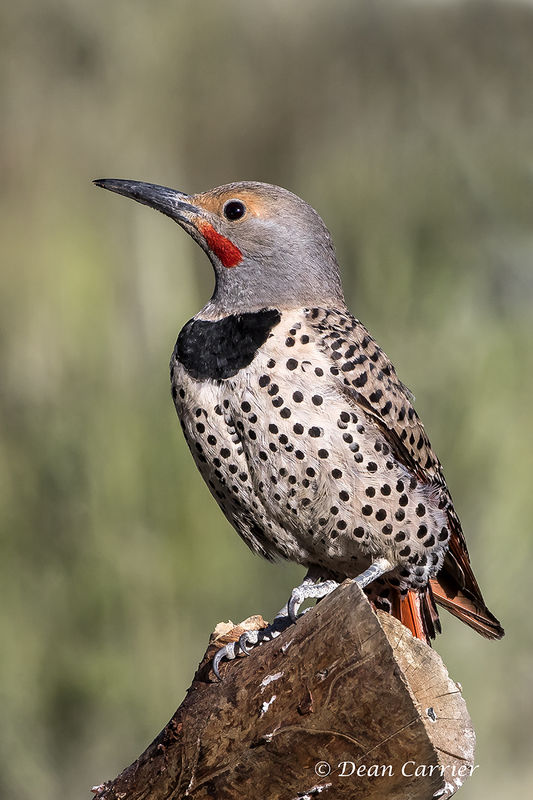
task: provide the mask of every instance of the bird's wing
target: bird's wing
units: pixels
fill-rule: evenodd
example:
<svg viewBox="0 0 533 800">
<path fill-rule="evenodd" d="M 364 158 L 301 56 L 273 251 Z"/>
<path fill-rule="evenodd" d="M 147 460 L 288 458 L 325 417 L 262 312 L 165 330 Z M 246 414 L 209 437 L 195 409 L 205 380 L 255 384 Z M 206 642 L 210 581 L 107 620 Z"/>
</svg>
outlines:
<svg viewBox="0 0 533 800">
<path fill-rule="evenodd" d="M 448 491 L 440 463 L 432 448 L 424 427 L 412 405 L 413 395 L 399 379 L 390 360 L 376 343 L 362 323 L 348 313 L 315 308 L 309 310 L 307 314 L 310 325 L 319 334 L 316 338 L 318 345 L 331 361 L 330 370 L 350 404 L 358 407 L 378 426 L 395 456 L 417 479 L 433 486 L 440 497 L 441 507 L 446 510 L 450 532 L 449 547 L 443 566 L 431 585 L 436 600 L 488 638 L 499 638 L 504 634 L 500 624 L 487 608 L 473 572 L 463 531 Z"/>
<path fill-rule="evenodd" d="M 373 339 L 363 324 L 347 313 L 320 309 L 311 309 L 308 313 L 308 319 L 313 329 L 320 334 L 317 338 L 318 345 L 331 361 L 330 372 L 337 378 L 339 386 L 351 404 L 357 405 L 381 430 L 397 459 L 402 463 L 420 480 L 427 483 L 444 483 L 440 464 L 432 448 L 424 427 L 412 405 L 413 395 L 399 379 L 393 366 L 388 357 Z"/>
</svg>

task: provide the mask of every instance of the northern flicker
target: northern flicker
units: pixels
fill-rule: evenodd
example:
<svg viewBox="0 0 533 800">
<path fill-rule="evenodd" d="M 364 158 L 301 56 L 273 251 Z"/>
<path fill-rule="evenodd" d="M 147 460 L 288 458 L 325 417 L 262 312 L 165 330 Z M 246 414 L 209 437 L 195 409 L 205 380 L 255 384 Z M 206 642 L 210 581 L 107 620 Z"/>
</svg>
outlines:
<svg viewBox="0 0 533 800">
<path fill-rule="evenodd" d="M 322 597 L 348 577 L 357 580 L 373 605 L 398 617 L 418 637 L 428 642 L 441 629 L 435 601 L 490 640 L 503 637 L 504 631 L 486 606 L 472 570 L 463 532 L 449 493 L 441 467 L 412 403 L 413 399 L 389 360 L 361 322 L 347 310 L 331 235 L 315 210 L 288 190 L 263 183 L 237 182 L 194 195 L 147 183 L 115 179 L 94 181 L 97 185 L 157 209 L 178 223 L 203 248 L 214 268 L 216 283 L 212 298 L 180 331 L 170 364 L 172 394 L 183 432 L 196 464 L 225 516 L 252 550 L 270 560 L 287 559 L 308 567 L 308 574 L 266 632 L 245 634 L 239 643 L 225 646 L 215 657 L 214 668 L 218 676 L 220 662 L 276 634 L 294 618 L 304 599 Z"/>
</svg>

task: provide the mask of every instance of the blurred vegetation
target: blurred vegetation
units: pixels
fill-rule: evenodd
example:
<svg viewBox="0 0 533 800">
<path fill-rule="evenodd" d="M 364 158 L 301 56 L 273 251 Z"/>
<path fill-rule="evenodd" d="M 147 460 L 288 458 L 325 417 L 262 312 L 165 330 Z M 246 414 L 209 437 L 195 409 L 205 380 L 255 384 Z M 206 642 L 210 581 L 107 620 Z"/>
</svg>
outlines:
<svg viewBox="0 0 533 800">
<path fill-rule="evenodd" d="M 508 2 L 424 3 L 302 0 L 143 2 L 139 0 L 19 0 L 0 7 L 0 230 L 3 252 L 0 280 L 0 476 L 1 523 L 0 796 L 13 800 L 88 797 L 88 787 L 114 775 L 137 755 L 177 706 L 216 621 L 275 611 L 302 570 L 291 565 L 273 567 L 252 556 L 226 523 L 192 464 L 170 402 L 167 363 L 179 327 L 207 300 L 213 283 L 209 263 L 192 242 L 167 219 L 91 187 L 92 177 L 140 178 L 195 192 L 234 179 L 258 179 L 285 185 L 315 205 L 333 231 L 352 309 L 372 330 L 417 396 L 417 406 L 445 468 L 487 601 L 508 630 L 502 643 L 488 643 L 442 612 L 445 633 L 436 644 L 454 678 L 461 682 L 478 735 L 477 771 L 460 796 L 466 800 L 532 793 L 533 635 L 529 595 L 532 554 L 531 449 L 533 250 L 533 6 Z"/>
</svg>

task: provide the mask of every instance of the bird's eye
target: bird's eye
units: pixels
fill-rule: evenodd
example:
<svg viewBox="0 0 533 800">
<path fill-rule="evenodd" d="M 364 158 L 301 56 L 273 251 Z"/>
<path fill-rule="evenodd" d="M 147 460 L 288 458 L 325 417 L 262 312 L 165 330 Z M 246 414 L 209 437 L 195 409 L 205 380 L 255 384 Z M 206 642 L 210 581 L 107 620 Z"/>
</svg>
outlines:
<svg viewBox="0 0 533 800">
<path fill-rule="evenodd" d="M 245 205 L 239 200 L 229 200 L 224 206 L 223 210 L 225 217 L 229 220 L 233 221 L 242 218 L 246 211 Z"/>
</svg>

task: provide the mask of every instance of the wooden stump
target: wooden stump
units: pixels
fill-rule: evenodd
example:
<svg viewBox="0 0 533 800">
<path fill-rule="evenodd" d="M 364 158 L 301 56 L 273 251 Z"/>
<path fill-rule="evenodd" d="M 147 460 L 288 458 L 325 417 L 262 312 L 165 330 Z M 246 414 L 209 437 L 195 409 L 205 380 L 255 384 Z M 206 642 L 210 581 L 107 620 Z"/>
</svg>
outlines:
<svg viewBox="0 0 533 800">
<path fill-rule="evenodd" d="M 209 662 L 220 643 L 237 638 L 245 627 L 257 627 L 262 618 L 252 618 L 210 645 L 180 708 L 144 753 L 115 779 L 92 789 L 98 800 L 150 800 L 257 798 L 304 800 L 308 798 L 424 800 L 449 797 L 473 771 L 475 735 L 459 687 L 450 678 L 437 652 L 413 637 L 403 625 L 385 613 L 374 613 L 358 586 L 347 581 L 275 640 L 222 667 L 223 682 L 215 681 Z"/>
</svg>

